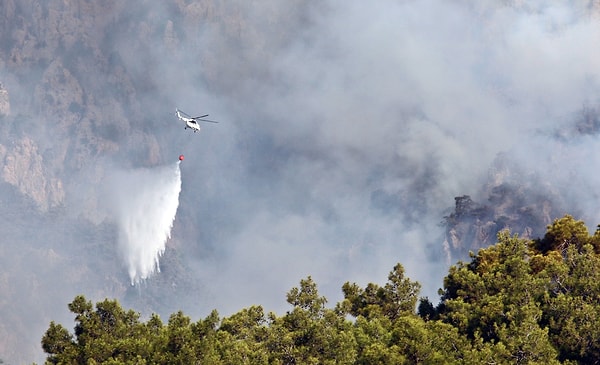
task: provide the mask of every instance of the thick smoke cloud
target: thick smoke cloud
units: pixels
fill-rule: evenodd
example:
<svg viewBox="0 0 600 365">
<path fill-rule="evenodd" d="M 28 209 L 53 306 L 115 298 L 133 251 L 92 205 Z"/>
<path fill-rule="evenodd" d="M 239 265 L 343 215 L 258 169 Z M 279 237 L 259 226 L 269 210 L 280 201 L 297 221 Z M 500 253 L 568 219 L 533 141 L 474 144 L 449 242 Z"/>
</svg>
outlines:
<svg viewBox="0 0 600 365">
<path fill-rule="evenodd" d="M 97 102 L 96 118 L 116 119 L 114 125 L 98 132 L 111 140 L 93 168 L 65 169 L 67 214 L 97 217 L 91 222 L 81 219 L 77 229 L 63 229 L 67 244 L 55 249 L 61 257 L 71 255 L 106 271 L 99 275 L 73 269 L 69 276 L 78 278 L 75 285 L 50 296 L 46 317 L 69 323 L 63 308 L 74 294 L 95 288 L 93 300 L 113 295 L 141 311 L 158 311 L 164 316 L 181 309 L 195 318 L 208 314 L 215 307 L 224 316 L 255 303 L 277 312 L 286 311 L 285 293 L 309 274 L 332 304 L 341 298 L 341 285 L 346 281 L 383 283 L 396 262 L 401 262 L 410 278 L 423 284 L 422 294 L 435 301 L 448 265 L 442 245 L 444 229 L 438 224 L 454 203 L 454 197 L 469 193 L 476 200 L 485 199 L 482 186 L 500 178 L 535 186 L 555 197 L 554 203 L 594 228 L 598 221 L 598 126 L 593 121 L 600 107 L 600 25 L 597 5 L 587 1 L 390 1 L 369 2 L 355 1 L 167 2 L 144 1 L 133 5 L 107 6 L 112 31 L 103 37 L 102 50 L 111 56 L 98 74 L 71 71 L 98 99 L 107 94 L 121 101 L 119 105 Z M 160 185 L 149 171 L 138 172 L 140 165 L 160 165 L 183 153 L 187 158 L 181 166 L 180 206 L 137 221 L 145 242 L 160 237 L 149 251 L 123 249 L 143 246 L 128 235 L 134 205 L 120 205 L 131 192 L 157 192 Z M 201 133 L 186 132 L 172 114 L 176 106 L 191 114 L 207 113 L 220 124 L 203 126 Z M 4 70 L 14 113 L 32 114 L 18 109 L 31 103 L 25 86 L 17 86 L 17 77 Z M 58 155 L 63 152 L 48 136 L 62 136 L 50 122 L 41 129 L 30 129 L 38 144 Z M 98 181 L 89 170 L 121 182 L 105 191 L 79 188 L 78 181 Z M 518 174 L 490 177 L 490 168 L 500 153 Z M 155 258 L 165 249 L 160 272 L 132 291 L 128 284 L 155 270 Z M 100 202 L 120 194 L 123 199 L 110 205 L 117 228 L 104 220 Z M 154 234 L 145 224 L 153 220 L 173 224 L 171 240 L 164 225 Z M 111 261 L 144 256 L 123 269 Z M 104 256 L 85 257 L 86 247 L 101 248 Z M 115 169 L 109 159 L 120 159 L 125 168 Z M 175 194 L 176 178 L 169 174 L 172 189 L 164 193 Z M 59 278 L 59 263 L 49 265 Z M 55 123 L 59 117 L 39 115 Z M 30 330 L 24 337 L 37 338 Z"/>
<path fill-rule="evenodd" d="M 518 5 L 467 2 L 387 2 L 365 5 L 359 2 L 331 3 L 303 10 L 307 19 L 298 28 L 275 30 L 259 16 L 242 17 L 258 47 L 246 52 L 244 41 L 251 35 L 241 36 L 242 44 L 229 45 L 214 31 L 201 40 L 209 85 L 225 85 L 212 100 L 194 87 L 183 88 L 191 93 L 181 101 L 203 100 L 231 124 L 202 135 L 212 148 L 190 146 L 209 160 L 195 163 L 212 165 L 199 176 L 192 169 L 184 179 L 224 185 L 205 190 L 205 195 L 226 218 L 210 225 L 234 221 L 234 230 L 204 225 L 198 229 L 219 231 L 218 238 L 203 235 L 204 244 L 213 245 L 217 254 L 199 257 L 200 277 L 216 277 L 210 286 L 227 311 L 271 297 L 261 288 L 283 293 L 301 277 L 312 273 L 332 302 L 339 297 L 339 286 L 343 280 L 382 281 L 397 260 L 405 266 L 410 277 L 424 284 L 423 294 L 433 298 L 447 267 L 441 250 L 442 231 L 438 224 L 458 195 L 469 194 L 480 200 L 481 188 L 488 182 L 491 165 L 501 152 L 515 169 L 528 172 L 515 177 L 514 183 L 535 184 L 561 198 L 556 204 L 594 226 L 598 217 L 589 198 L 593 196 L 596 135 L 556 138 L 558 132 L 572 127 L 583 107 L 598 105 L 598 53 L 593 50 L 600 34 L 594 13 L 583 3 L 529 3 Z M 283 14 L 285 5 L 271 4 L 270 13 Z M 225 140 L 225 148 L 216 141 L 231 133 L 236 140 Z M 274 297 L 268 307 L 281 307 L 281 297 Z M 281 45 L 277 37 L 290 37 Z M 212 65 L 211 56 L 223 61 Z M 235 12 L 235 5 L 223 12 Z"/>
</svg>

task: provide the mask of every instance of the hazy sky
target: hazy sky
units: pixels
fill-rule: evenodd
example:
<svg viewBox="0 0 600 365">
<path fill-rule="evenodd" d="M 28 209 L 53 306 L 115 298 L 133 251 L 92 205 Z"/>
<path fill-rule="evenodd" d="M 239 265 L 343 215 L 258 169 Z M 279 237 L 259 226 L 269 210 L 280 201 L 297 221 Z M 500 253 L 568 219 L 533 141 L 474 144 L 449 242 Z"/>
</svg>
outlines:
<svg viewBox="0 0 600 365">
<path fill-rule="evenodd" d="M 180 203 L 166 251 L 185 264 L 186 283 L 194 283 L 196 290 L 179 291 L 177 298 L 161 298 L 151 279 L 132 297 L 152 294 L 167 314 L 181 309 L 198 319 L 216 308 L 224 316 L 256 303 L 280 313 L 286 310 L 285 293 L 310 274 L 333 306 L 340 298 L 344 281 L 384 284 L 388 273 L 398 261 L 434 302 L 448 268 L 442 246 L 444 229 L 438 224 L 453 207 L 455 196 L 469 194 L 477 201 L 498 153 L 529 173 L 525 178 L 545 183 L 539 190 L 555 192 L 571 212 L 594 228 L 598 222 L 599 143 L 597 134 L 580 135 L 573 126 L 586 110 L 597 113 L 600 93 L 600 22 L 589 1 L 384 1 L 340 1 L 181 2 L 162 4 L 146 1 L 134 6 L 114 6 L 115 18 L 122 14 L 146 20 L 132 29 L 117 28 L 103 38 L 103 48 L 122 69 L 125 76 L 114 90 L 107 74 L 87 74 L 83 89 L 114 96 L 120 105 L 98 105 L 98 118 L 115 118 L 115 141 L 119 154 L 105 154 L 68 181 L 93 181 L 100 175 L 109 178 L 125 168 L 138 168 L 140 154 L 151 154 L 159 166 L 175 163 L 180 153 L 187 156 L 181 166 Z M 129 280 L 115 241 L 105 243 L 103 257 L 86 257 L 116 271 L 105 274 L 102 282 L 86 283 L 84 274 L 75 287 L 56 292 L 49 302 L 65 308 L 72 294 L 99 287 L 107 295 L 115 295 L 115 278 Z M 173 115 L 176 106 L 190 114 L 208 114 L 220 124 L 203 125 L 200 133 L 186 132 Z M 98 194 L 95 189 L 73 182 L 66 185 L 67 211 L 80 211 L 81 194 Z M 40 149 L 52 147 L 53 138 L 39 137 Z M 102 235 L 99 219 L 85 228 Z M 165 261 L 158 276 L 169 277 L 169 260 Z M 17 110 L 20 90 L 15 84 L 12 93 Z M 16 78 L 6 66 L 1 74 L 9 80 Z M 139 149 L 140 140 L 156 147 Z"/>
</svg>

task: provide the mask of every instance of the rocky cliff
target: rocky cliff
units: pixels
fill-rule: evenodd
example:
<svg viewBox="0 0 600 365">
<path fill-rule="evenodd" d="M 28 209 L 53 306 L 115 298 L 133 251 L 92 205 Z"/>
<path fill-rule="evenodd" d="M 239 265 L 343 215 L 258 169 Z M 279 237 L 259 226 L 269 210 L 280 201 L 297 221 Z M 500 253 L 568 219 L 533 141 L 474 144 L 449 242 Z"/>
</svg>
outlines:
<svg viewBox="0 0 600 365">
<path fill-rule="evenodd" d="M 132 79 L 147 70 L 128 68 L 122 58 L 127 56 L 128 48 L 116 49 L 114 37 L 120 30 L 139 43 L 131 47 L 176 47 L 177 40 L 172 21 L 167 19 L 156 21 L 136 11 L 134 4 L 119 1 L 5 0 L 0 9 L 0 205 L 2 241 L 0 250 L 0 360 L 11 363 L 41 362 L 39 340 L 49 320 L 60 320 L 56 313 L 63 312 L 67 301 L 80 291 L 94 297 L 123 297 L 128 290 L 127 281 L 120 277 L 122 270 L 114 252 L 115 229 L 98 218 L 98 194 L 87 194 L 102 185 L 103 172 L 98 159 L 119 159 L 134 166 L 149 166 L 161 162 L 160 148 L 155 136 L 138 121 L 145 120 L 137 90 L 144 87 L 145 78 Z M 81 208 L 76 212 L 61 213 L 69 199 Z M 154 44 L 156 32 L 165 34 L 164 44 Z M 92 262 L 89 256 L 105 257 Z M 174 9 L 184 4 L 172 3 Z"/>
<path fill-rule="evenodd" d="M 475 192 L 479 198 L 475 200 L 469 195 L 455 197 L 455 205 L 450 214 L 444 217 L 443 223 L 445 231 L 444 247 L 449 265 L 459 259 L 466 259 L 470 251 L 476 253 L 478 249 L 494 244 L 500 231 L 507 230 L 524 238 L 538 238 L 544 234 L 547 226 L 555 219 L 565 214 L 565 203 L 558 191 L 539 178 L 535 172 L 523 169 L 500 153 L 490 168 L 487 181 L 479 192 Z"/>
</svg>

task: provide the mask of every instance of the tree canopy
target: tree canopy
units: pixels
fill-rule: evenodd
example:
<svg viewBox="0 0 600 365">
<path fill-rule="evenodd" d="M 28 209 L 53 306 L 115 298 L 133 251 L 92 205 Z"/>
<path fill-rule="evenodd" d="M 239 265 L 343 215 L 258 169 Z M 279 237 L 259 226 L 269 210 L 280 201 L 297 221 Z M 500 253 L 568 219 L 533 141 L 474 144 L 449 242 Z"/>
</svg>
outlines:
<svg viewBox="0 0 600 365">
<path fill-rule="evenodd" d="M 444 280 L 439 304 L 435 305 L 426 298 L 419 298 L 420 285 L 406 277 L 401 263 L 394 266 L 383 286 L 371 283 L 364 287 L 348 282 L 342 285 L 343 300 L 328 309 L 326 298 L 319 295 L 317 285 L 309 275 L 286 294 L 291 309 L 281 316 L 265 312 L 261 306 L 252 306 L 222 319 L 216 310 L 205 318 L 194 322 L 182 312 L 173 313 L 165 324 L 157 314 L 144 321 L 137 312 L 123 309 L 116 300 L 107 300 L 94 304 L 78 295 L 69 305 L 76 322 L 73 332 L 52 321 L 40 342 L 47 355 L 46 364 L 464 364 L 478 363 L 499 364 L 599 364 L 600 357 L 600 233 L 589 234 L 584 223 L 568 215 L 553 222 L 544 237 L 536 240 L 524 240 L 505 231 L 498 234 L 497 244 L 470 254 L 470 262 L 459 262 L 450 268 Z"/>
</svg>

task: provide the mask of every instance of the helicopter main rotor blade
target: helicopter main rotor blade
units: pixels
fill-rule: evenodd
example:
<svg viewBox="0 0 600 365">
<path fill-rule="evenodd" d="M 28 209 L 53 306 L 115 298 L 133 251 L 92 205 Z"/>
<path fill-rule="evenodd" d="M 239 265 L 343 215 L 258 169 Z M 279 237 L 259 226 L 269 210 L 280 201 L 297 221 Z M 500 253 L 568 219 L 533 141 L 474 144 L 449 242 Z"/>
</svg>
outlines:
<svg viewBox="0 0 600 365">
<path fill-rule="evenodd" d="M 179 113 L 186 117 L 194 119 L 190 116 L 190 115 L 180 110 L 177 110 Z"/>
<path fill-rule="evenodd" d="M 219 122 L 211 120 L 205 119 L 194 119 L 197 121 L 209 122 L 214 123 L 219 123 Z"/>
</svg>

